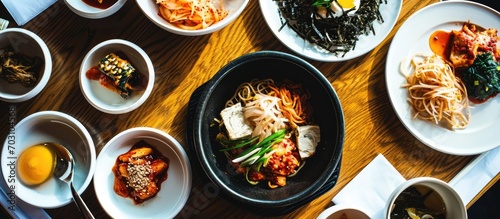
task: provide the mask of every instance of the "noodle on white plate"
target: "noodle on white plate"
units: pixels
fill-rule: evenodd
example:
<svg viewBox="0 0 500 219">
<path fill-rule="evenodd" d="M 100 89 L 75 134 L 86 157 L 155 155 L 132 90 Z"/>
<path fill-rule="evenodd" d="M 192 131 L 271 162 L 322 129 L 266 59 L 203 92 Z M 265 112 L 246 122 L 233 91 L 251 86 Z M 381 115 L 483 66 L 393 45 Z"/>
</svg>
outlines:
<svg viewBox="0 0 500 219">
<path fill-rule="evenodd" d="M 406 59 L 401 63 L 400 70 L 406 78 L 407 84 L 402 86 L 408 89 L 408 100 L 415 111 L 414 119 L 418 118 L 439 124 L 442 122 L 451 129 L 463 129 L 470 123 L 470 109 L 465 85 L 455 74 L 453 67 L 441 57 L 432 53 L 417 53 L 411 58 L 410 63 Z M 407 68 L 410 64 L 411 68 Z"/>
</svg>

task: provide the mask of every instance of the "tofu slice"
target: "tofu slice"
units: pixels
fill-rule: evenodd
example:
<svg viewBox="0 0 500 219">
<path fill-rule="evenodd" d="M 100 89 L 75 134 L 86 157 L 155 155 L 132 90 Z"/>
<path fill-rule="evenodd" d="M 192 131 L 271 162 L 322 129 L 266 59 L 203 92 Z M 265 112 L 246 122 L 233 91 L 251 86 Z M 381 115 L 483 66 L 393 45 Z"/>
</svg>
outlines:
<svg viewBox="0 0 500 219">
<path fill-rule="evenodd" d="M 316 125 L 307 125 L 305 126 L 301 126 L 297 127 L 296 132 L 297 143 L 297 147 L 299 151 L 299 154 L 302 159 L 306 159 L 314 154 L 317 146 L 320 141 L 320 127 Z"/>
<path fill-rule="evenodd" d="M 240 103 L 239 103 L 229 107 L 223 109 L 220 114 L 226 128 L 228 135 L 231 140 L 235 140 L 249 137 L 252 133 L 252 129 L 248 122 L 244 117 L 243 108 Z"/>
</svg>

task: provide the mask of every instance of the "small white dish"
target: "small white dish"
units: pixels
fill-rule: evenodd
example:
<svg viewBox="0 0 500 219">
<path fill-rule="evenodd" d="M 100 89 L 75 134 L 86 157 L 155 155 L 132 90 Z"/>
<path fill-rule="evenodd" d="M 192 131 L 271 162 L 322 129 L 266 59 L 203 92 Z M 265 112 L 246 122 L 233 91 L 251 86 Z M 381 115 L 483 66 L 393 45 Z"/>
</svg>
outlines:
<svg viewBox="0 0 500 219">
<path fill-rule="evenodd" d="M 12 46 L 14 51 L 32 58 L 37 56 L 43 59 L 44 63 L 40 71 L 38 82 L 34 87 L 25 87 L 18 83 L 10 83 L 3 79 L 0 79 L 0 100 L 14 103 L 26 101 L 34 97 L 42 91 L 48 82 L 52 71 L 52 60 L 50 52 L 44 41 L 36 34 L 28 30 L 20 28 L 8 28 L 0 31 L 0 50 Z"/>
<path fill-rule="evenodd" d="M 440 200 L 429 200 L 433 198 L 437 199 L 441 198 L 444 204 L 444 208 L 446 213 L 446 218 L 461 219 L 467 219 L 467 210 L 461 198 L 458 194 L 450 185 L 443 181 L 439 179 L 430 177 L 419 177 L 408 180 L 401 184 L 391 193 L 390 197 L 387 201 L 385 208 L 385 219 L 391 219 L 390 216 L 393 210 L 396 199 L 400 196 L 403 191 L 412 186 L 421 186 L 428 190 L 433 192 L 435 194 L 429 193 L 426 200 L 430 206 L 428 207 L 438 207 Z M 409 208 L 416 206 L 405 206 Z"/>
<path fill-rule="evenodd" d="M 387 4 L 383 3 L 380 6 L 380 13 L 385 21 L 381 24 L 376 21 L 372 24 L 376 35 L 371 34 L 359 36 L 359 39 L 354 50 L 347 52 L 344 56 L 340 55 L 336 56 L 336 55 L 323 49 L 299 36 L 294 30 L 287 25 L 283 25 L 284 19 L 281 18 L 277 2 L 270 0 L 259 0 L 260 7 L 264 18 L 271 31 L 283 44 L 296 53 L 302 56 L 313 60 L 327 62 L 337 62 L 349 60 L 363 55 L 369 52 L 379 45 L 388 35 L 394 27 L 400 13 L 402 4 L 402 0 L 393 0 L 387 1 Z"/>
<path fill-rule="evenodd" d="M 42 111 L 30 115 L 20 121 L 9 133 L 3 145 L 1 165 L 3 176 L 8 186 L 15 185 L 15 192 L 18 198 L 31 205 L 43 208 L 57 208 L 72 202 L 72 197 L 70 189 L 67 184 L 54 177 L 49 178 L 48 180 L 37 186 L 27 186 L 21 183 L 16 173 L 13 174 L 10 163 L 15 162 L 24 149 L 37 144 L 45 142 L 54 142 L 65 146 L 72 154 L 75 160 L 74 184 L 75 188 L 79 194 L 83 193 L 91 182 L 94 173 L 96 160 L 96 153 L 93 141 L 89 133 L 81 123 L 70 115 L 55 111 Z"/>
<path fill-rule="evenodd" d="M 486 28 L 500 28 L 500 13 L 484 5 L 470 1 L 443 1 L 434 3 L 423 8 L 412 15 L 403 23 L 395 35 L 388 50 L 385 73 L 388 95 L 396 114 L 410 133 L 427 146 L 443 153 L 462 156 L 479 154 L 500 146 L 500 139 L 498 135 L 500 128 L 500 98 L 497 96 L 484 103 L 478 104 L 471 103 L 471 117 L 469 125 L 463 130 L 452 130 L 421 119 L 414 119 L 414 112 L 408 101 L 408 91 L 401 86 L 407 82 L 400 70 L 401 61 L 412 56 L 417 53 L 431 52 L 428 41 L 431 34 L 438 29 L 448 31 L 461 29 L 464 22 L 469 21 Z M 460 10 L 461 14 L 453 13 Z"/>
<path fill-rule="evenodd" d="M 136 109 L 145 102 L 151 93 L 154 85 L 155 73 L 153 65 L 149 57 L 143 49 L 131 42 L 120 39 L 111 39 L 98 44 L 90 50 L 84 58 L 81 65 L 79 78 L 80 82 L 80 87 L 83 94 L 90 104 L 100 111 L 111 114 L 121 114 L 129 112 Z M 99 81 L 95 80 L 91 80 L 86 77 L 86 72 L 91 68 L 98 65 L 99 61 L 111 52 L 121 52 L 126 55 L 128 60 L 145 79 L 144 80 L 148 83 L 143 91 L 134 91 L 129 98 L 124 99 L 118 93 L 107 88 L 101 85 Z"/>
<path fill-rule="evenodd" d="M 97 166 L 99 166 L 94 175 L 94 187 L 99 202 L 108 215 L 114 218 L 174 218 L 182 209 L 190 196 L 192 181 L 191 168 L 188 156 L 179 142 L 165 132 L 153 128 L 143 127 L 136 127 L 124 131 L 115 136 L 103 147 L 97 159 Z M 116 194 L 113 189 L 114 181 L 115 177 L 112 170 L 118 156 L 129 151 L 132 146 L 141 140 L 143 140 L 160 151 L 164 157 L 169 158 L 168 178 L 162 183 L 161 188 L 156 196 L 138 205 L 134 205 L 132 198 L 125 198 Z"/>
<path fill-rule="evenodd" d="M 79 0 L 64 0 L 64 1 L 70 10 L 71 10 L 76 14 L 82 17 L 92 19 L 98 19 L 107 17 L 112 15 L 118 11 L 126 2 L 128 0 L 117 0 L 117 2 L 108 8 L 104 9 L 97 8 L 89 5 L 84 2 L 85 1 Z"/>
<path fill-rule="evenodd" d="M 150 0 L 136 0 L 138 5 L 141 9 L 148 19 L 161 28 L 169 32 L 180 35 L 189 36 L 196 36 L 208 34 L 219 30 L 225 27 L 234 21 L 243 11 L 248 4 L 249 0 L 223 0 L 226 10 L 228 10 L 228 15 L 222 20 L 218 22 L 207 28 L 198 30 L 185 30 L 175 26 L 171 24 L 160 16 L 159 15 L 159 7 L 156 3 L 156 1 Z"/>
<path fill-rule="evenodd" d="M 370 219 L 370 217 L 363 210 L 358 207 L 353 205 L 343 204 L 338 204 L 328 208 L 324 211 L 318 215 L 317 219 L 345 219 L 343 218 L 352 219 Z"/>
</svg>

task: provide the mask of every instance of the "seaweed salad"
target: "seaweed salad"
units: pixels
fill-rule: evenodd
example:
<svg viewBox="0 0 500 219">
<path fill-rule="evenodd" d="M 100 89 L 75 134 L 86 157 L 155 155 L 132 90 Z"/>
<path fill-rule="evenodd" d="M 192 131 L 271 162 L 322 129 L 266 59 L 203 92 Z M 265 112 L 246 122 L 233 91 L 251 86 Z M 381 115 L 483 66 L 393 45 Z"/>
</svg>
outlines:
<svg viewBox="0 0 500 219">
<path fill-rule="evenodd" d="M 278 5 L 282 26 L 280 30 L 287 25 L 296 32 L 299 36 L 312 43 L 317 45 L 326 50 L 333 53 L 337 56 L 343 56 L 349 51 L 354 50 L 360 35 L 376 34 L 373 27 L 373 21 L 384 22 L 383 18 L 379 11 L 379 6 L 383 3 L 387 4 L 387 0 L 361 0 L 358 9 L 345 9 L 341 7 L 341 11 L 332 10 L 332 3 L 339 5 L 338 0 L 276 0 Z M 354 10 L 354 13 L 348 13 Z"/>
</svg>

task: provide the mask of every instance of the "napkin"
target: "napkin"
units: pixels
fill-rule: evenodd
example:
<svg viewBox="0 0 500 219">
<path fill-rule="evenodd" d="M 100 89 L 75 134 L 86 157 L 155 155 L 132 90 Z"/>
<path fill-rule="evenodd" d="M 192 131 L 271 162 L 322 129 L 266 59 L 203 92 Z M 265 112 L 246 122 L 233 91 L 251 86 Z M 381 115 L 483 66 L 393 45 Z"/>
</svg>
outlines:
<svg viewBox="0 0 500 219">
<path fill-rule="evenodd" d="M 450 186 L 454 188 L 457 192 L 461 198 L 464 204 L 467 205 L 500 171 L 500 147 L 496 148 L 480 155 L 472 161 L 463 169 L 449 182 Z"/>
<path fill-rule="evenodd" d="M 336 204 L 349 204 L 359 206 L 371 219 L 381 219 L 385 217 L 384 209 L 388 199 L 392 192 L 402 183 L 407 180 L 398 172 L 382 154 L 379 154 L 338 193 L 332 200 Z"/>
<path fill-rule="evenodd" d="M 57 1 L 58 0 L 1 0 L 1 1 L 9 12 L 15 21 L 20 27 L 35 17 Z"/>
</svg>

